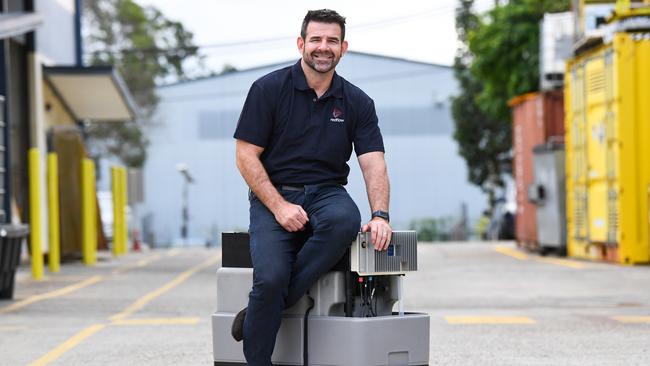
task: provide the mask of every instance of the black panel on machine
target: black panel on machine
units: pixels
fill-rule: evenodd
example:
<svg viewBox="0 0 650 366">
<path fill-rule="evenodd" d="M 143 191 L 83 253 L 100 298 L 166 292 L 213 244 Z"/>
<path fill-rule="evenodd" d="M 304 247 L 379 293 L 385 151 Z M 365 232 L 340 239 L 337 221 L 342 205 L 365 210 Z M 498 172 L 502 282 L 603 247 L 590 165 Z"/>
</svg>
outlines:
<svg viewBox="0 0 650 366">
<path fill-rule="evenodd" d="M 248 232 L 222 232 L 222 267 L 252 268 L 252 263 L 250 255 L 250 237 Z M 330 271 L 350 271 L 350 254 L 348 249 L 341 259 Z"/>
</svg>

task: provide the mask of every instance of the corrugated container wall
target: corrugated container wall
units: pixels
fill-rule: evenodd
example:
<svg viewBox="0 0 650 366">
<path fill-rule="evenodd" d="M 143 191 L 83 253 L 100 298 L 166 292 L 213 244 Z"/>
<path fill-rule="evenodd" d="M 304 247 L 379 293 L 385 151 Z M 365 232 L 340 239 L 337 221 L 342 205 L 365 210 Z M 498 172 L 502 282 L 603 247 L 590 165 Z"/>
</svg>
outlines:
<svg viewBox="0 0 650 366">
<path fill-rule="evenodd" d="M 563 122 L 564 118 L 563 94 L 561 90 L 541 93 L 530 93 L 513 98 L 509 103 L 512 109 L 513 119 L 514 175 L 515 179 L 517 208 L 515 226 L 515 234 L 518 244 L 533 249 L 537 248 L 536 208 L 534 203 L 530 202 L 528 198 L 528 188 L 534 184 L 533 165 L 533 148 L 537 145 L 543 144 L 552 139 L 558 141 L 563 140 L 564 130 Z"/>
<path fill-rule="evenodd" d="M 629 264 L 650 262 L 649 226 L 650 174 L 650 56 L 650 33 L 619 33 L 614 35 L 612 42 L 583 53 L 573 59 L 567 66 L 565 81 L 567 98 L 565 127 L 567 131 L 566 139 L 568 250 L 569 256 L 597 260 L 605 260 Z"/>
</svg>

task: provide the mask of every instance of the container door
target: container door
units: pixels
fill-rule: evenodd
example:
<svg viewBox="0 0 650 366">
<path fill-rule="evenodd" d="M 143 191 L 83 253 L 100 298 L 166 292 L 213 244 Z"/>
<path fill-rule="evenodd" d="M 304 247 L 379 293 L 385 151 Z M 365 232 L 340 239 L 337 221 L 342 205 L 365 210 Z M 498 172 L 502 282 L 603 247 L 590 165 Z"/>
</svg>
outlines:
<svg viewBox="0 0 650 366">
<path fill-rule="evenodd" d="M 614 37 L 614 72 L 616 132 L 619 143 L 617 163 L 617 182 L 619 186 L 618 208 L 619 216 L 617 225 L 619 233 L 618 262 L 630 264 L 650 262 L 650 249 L 648 245 L 648 212 L 646 191 L 650 181 L 650 143 L 650 86 L 650 33 L 617 33 Z"/>
<path fill-rule="evenodd" d="M 4 121 L 4 97 L 0 95 L 0 223 L 4 223 L 8 222 L 8 215 L 9 207 L 5 189 L 6 181 L 6 144 L 5 140 L 6 132 L 6 125 Z"/>
<path fill-rule="evenodd" d="M 607 242 L 607 206 L 608 208 L 606 169 L 606 132 L 605 117 L 606 113 L 605 98 L 605 59 L 602 55 L 588 60 L 585 67 L 587 94 L 587 107 L 586 111 L 587 129 L 587 143 L 588 177 L 587 183 L 589 202 L 588 214 L 589 226 L 589 238 L 590 242 L 603 243 Z"/>
<path fill-rule="evenodd" d="M 616 122 L 617 118 L 616 111 L 615 84 L 614 75 L 613 50 L 609 49 L 605 54 L 604 62 L 605 72 L 605 140 L 606 138 L 605 155 L 606 182 L 607 190 L 607 243 L 611 245 L 618 245 L 620 239 L 619 236 L 618 223 L 619 217 L 618 213 L 619 199 L 619 188 L 618 179 L 619 177 L 618 166 L 620 138 L 617 133 Z"/>
<path fill-rule="evenodd" d="M 585 77 L 585 68 L 584 63 L 576 64 L 571 74 L 571 98 L 572 102 L 570 106 L 571 110 L 570 117 L 570 141 L 567 142 L 570 146 L 570 185 L 571 212 L 572 230 L 568 235 L 577 240 L 586 240 L 589 234 L 587 215 L 588 206 L 587 195 L 587 145 L 586 132 Z"/>
</svg>

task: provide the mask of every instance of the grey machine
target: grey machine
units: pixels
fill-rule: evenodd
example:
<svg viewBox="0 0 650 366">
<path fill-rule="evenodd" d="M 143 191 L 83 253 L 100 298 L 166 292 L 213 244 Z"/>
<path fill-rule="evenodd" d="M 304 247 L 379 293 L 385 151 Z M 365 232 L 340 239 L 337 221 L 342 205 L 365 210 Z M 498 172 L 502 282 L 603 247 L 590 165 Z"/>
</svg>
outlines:
<svg viewBox="0 0 650 366">
<path fill-rule="evenodd" d="M 298 303 L 284 311 L 272 359 L 274 365 L 350 366 L 391 365 L 429 365 L 429 337 L 430 319 L 428 314 L 404 312 L 402 308 L 402 278 L 407 272 L 417 270 L 417 243 L 415 231 L 394 231 L 388 251 L 375 251 L 368 233 L 360 233 L 340 262 L 314 284 L 308 293 L 313 302 L 305 295 Z M 241 343 L 235 342 L 230 333 L 231 325 L 236 314 L 247 305 L 249 292 L 252 287 L 253 272 L 249 254 L 248 233 L 222 233 L 222 267 L 217 270 L 217 308 L 212 317 L 214 366 L 246 365 Z"/>
<path fill-rule="evenodd" d="M 533 150 L 534 182 L 528 189 L 528 199 L 536 205 L 537 237 L 540 252 L 545 253 L 552 250 L 560 254 L 565 254 L 566 247 L 565 168 L 565 156 L 563 143 L 550 141 L 549 143 L 535 146 Z"/>
</svg>

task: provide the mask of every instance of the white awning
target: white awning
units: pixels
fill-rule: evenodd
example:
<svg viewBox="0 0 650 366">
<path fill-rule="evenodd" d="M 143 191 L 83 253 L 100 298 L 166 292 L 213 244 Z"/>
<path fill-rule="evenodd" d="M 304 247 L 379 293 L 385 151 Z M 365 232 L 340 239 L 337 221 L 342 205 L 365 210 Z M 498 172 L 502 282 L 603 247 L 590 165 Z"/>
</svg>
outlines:
<svg viewBox="0 0 650 366">
<path fill-rule="evenodd" d="M 43 22 L 43 18 L 39 13 L 25 12 L 11 12 L 7 13 L 0 13 L 0 39 L 3 39 L 24 34 L 25 33 L 32 31 L 38 27 Z"/>
<path fill-rule="evenodd" d="M 87 67 L 65 66 L 44 67 L 44 76 L 68 110 L 78 120 L 89 120 L 101 122 L 134 120 L 137 116 L 137 108 L 128 89 L 115 69 L 110 66 L 93 66 Z"/>
</svg>

